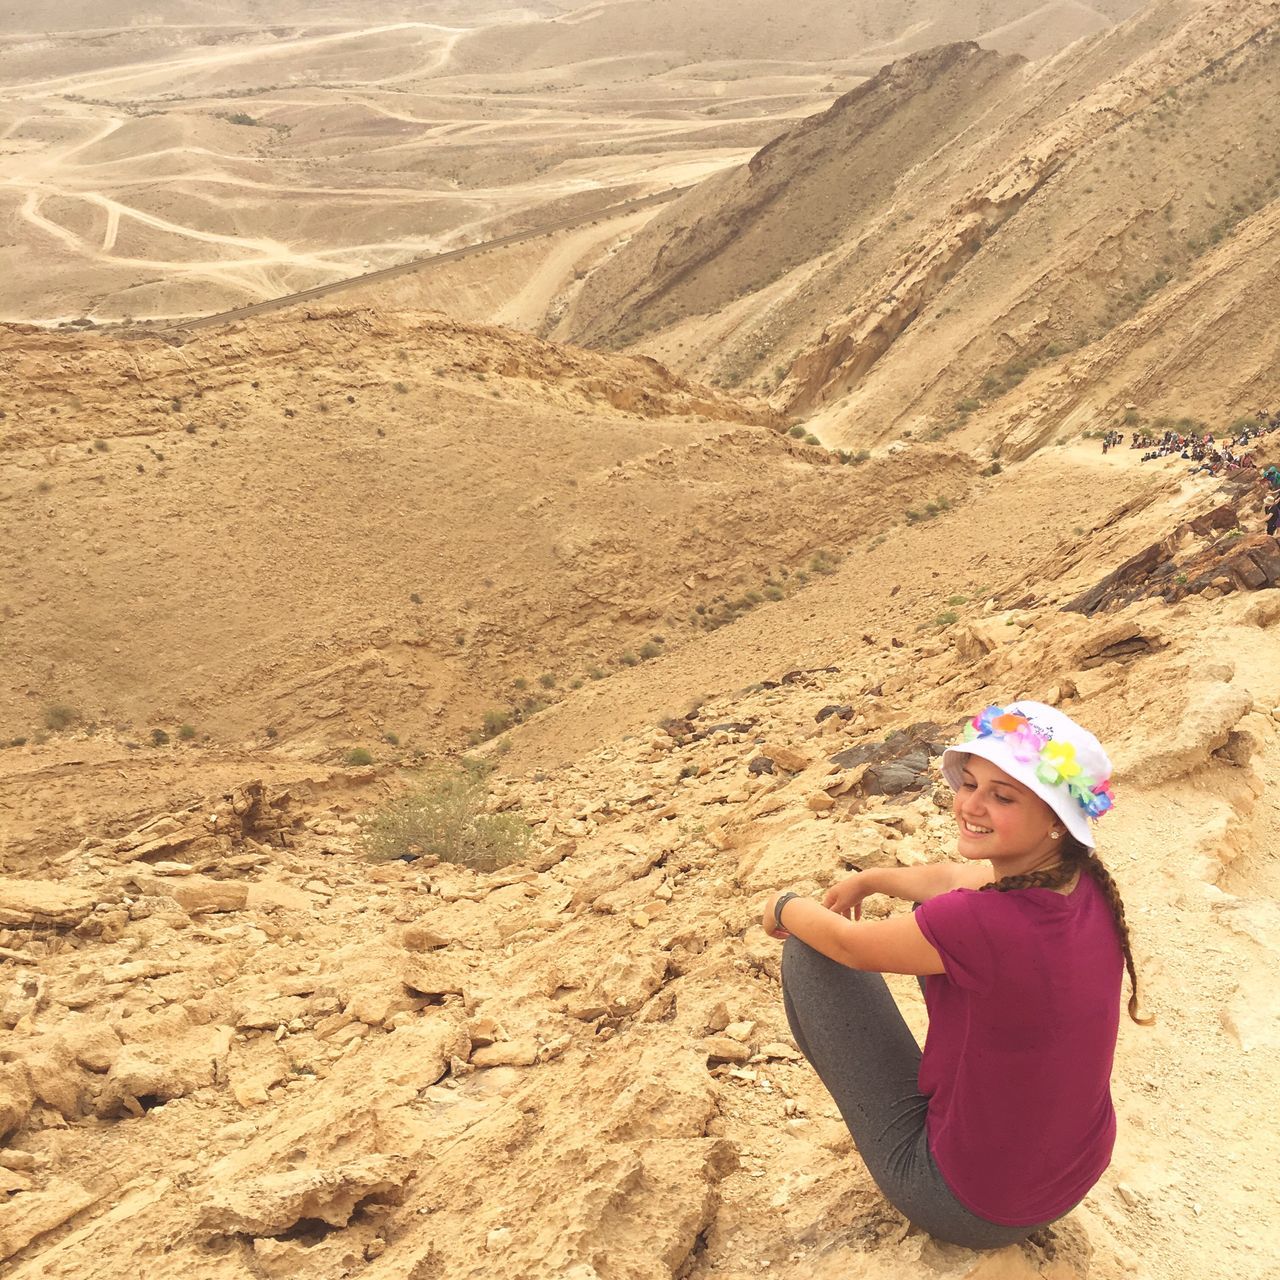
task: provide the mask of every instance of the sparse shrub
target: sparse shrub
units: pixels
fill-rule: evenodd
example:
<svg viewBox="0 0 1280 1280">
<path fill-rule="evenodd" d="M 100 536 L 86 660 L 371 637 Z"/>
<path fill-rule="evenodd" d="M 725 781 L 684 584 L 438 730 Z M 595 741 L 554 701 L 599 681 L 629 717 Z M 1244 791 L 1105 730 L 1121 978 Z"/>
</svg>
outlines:
<svg viewBox="0 0 1280 1280">
<path fill-rule="evenodd" d="M 27 740 L 25 736 L 15 736 L 10 740 L 8 745 L 15 748 L 20 747 L 26 744 Z"/>
<path fill-rule="evenodd" d="M 818 445 L 821 443 L 818 437 L 812 433 L 806 433 L 803 437 L 804 443 L 811 445 Z"/>
<path fill-rule="evenodd" d="M 988 477 L 992 477 L 1002 472 L 1003 468 L 1001 463 L 997 460 L 993 460 L 987 467 L 982 470 L 981 475 Z"/>
<path fill-rule="evenodd" d="M 936 625 L 940 627 L 945 627 L 953 624 L 958 620 L 958 616 L 952 609 L 936 615 L 935 621 Z"/>
<path fill-rule="evenodd" d="M 156 728 L 151 731 L 150 737 L 152 745 L 156 747 L 167 745 L 170 741 L 170 736 L 163 728 Z"/>
<path fill-rule="evenodd" d="M 580 677 L 575 677 L 570 682 L 568 687 L 572 690 L 576 690 L 581 688 L 585 681 Z"/>
<path fill-rule="evenodd" d="M 407 394 L 409 389 L 405 383 L 401 381 L 396 381 L 393 385 L 393 390 L 399 394 Z"/>
<path fill-rule="evenodd" d="M 66 704 L 51 704 L 44 709 L 43 721 L 46 728 L 55 731 L 64 730 L 81 718 L 78 710 Z"/>
<path fill-rule="evenodd" d="M 265 736 L 270 740 L 275 740 L 278 736 L 278 729 L 273 726 L 268 726 L 265 731 Z"/>
<path fill-rule="evenodd" d="M 545 689 L 551 689 L 555 687 L 556 681 L 556 677 L 551 673 L 544 673 L 538 677 L 538 682 L 541 687 Z"/>
<path fill-rule="evenodd" d="M 785 598 L 785 594 L 781 588 L 777 586 L 770 586 L 765 588 L 764 596 L 771 601 L 779 601 Z"/>
<path fill-rule="evenodd" d="M 99 452 L 105 452 L 109 450 L 109 444 L 103 439 L 99 438 L 94 440 L 92 448 Z"/>
<path fill-rule="evenodd" d="M 763 602 L 764 598 L 763 594 L 759 591 L 752 589 L 745 594 L 745 598 L 751 605 L 758 605 Z"/>
<path fill-rule="evenodd" d="M 409 600 L 416 605 L 421 605 L 423 602 L 421 595 L 416 592 L 410 593 Z"/>
<path fill-rule="evenodd" d="M 1174 579 L 1175 583 L 1179 585 L 1185 585 L 1189 579 L 1185 573 L 1178 573 Z"/>
<path fill-rule="evenodd" d="M 946 602 L 947 606 L 957 606 L 967 603 L 967 597 L 961 594 L 957 594 L 948 598 Z"/>
<path fill-rule="evenodd" d="M 868 449 L 861 449 L 854 456 L 854 461 L 857 463 L 865 462 L 871 458 L 871 451 Z"/>
<path fill-rule="evenodd" d="M 490 709 L 485 712 L 483 718 L 483 735 L 485 739 L 495 737 L 504 732 L 511 726 L 512 720 L 510 711 L 502 709 Z"/>
<path fill-rule="evenodd" d="M 607 673 L 598 666 L 593 665 L 588 668 L 587 674 L 590 679 L 595 680 L 605 679 Z"/>
<path fill-rule="evenodd" d="M 931 501 L 925 504 L 925 514 L 930 517 L 936 516 L 940 511 L 941 509 L 936 502 Z"/>
<path fill-rule="evenodd" d="M 805 428 L 801 425 L 797 424 L 789 429 L 788 434 L 792 437 L 798 439 L 803 439 L 807 433 Z"/>
<path fill-rule="evenodd" d="M 190 741 L 196 738 L 197 731 L 193 725 L 188 723 L 180 726 L 178 733 L 179 739 L 183 741 Z"/>
<path fill-rule="evenodd" d="M 658 656 L 662 653 L 662 647 L 652 641 L 648 641 L 639 649 L 639 657 L 646 660 L 654 658 Z"/>
<path fill-rule="evenodd" d="M 399 736 L 394 732 L 388 731 L 383 734 L 383 740 L 393 746 L 399 746 L 400 742 Z"/>
<path fill-rule="evenodd" d="M 1139 411 L 1135 409 L 1126 409 L 1123 414 L 1122 421 L 1124 425 L 1132 426 L 1136 425 L 1140 422 L 1141 418 Z"/>
<path fill-rule="evenodd" d="M 371 861 L 384 862 L 405 857 L 432 855 L 445 862 L 466 866 L 481 872 L 492 872 L 519 860 L 529 848 L 532 833 L 522 816 L 511 812 L 492 814 L 486 812 L 487 791 L 481 770 L 443 766 L 426 773 L 419 788 L 380 807 L 362 821 L 364 850 Z"/>
<path fill-rule="evenodd" d="M 235 125 L 255 127 L 261 124 L 260 120 L 243 111 L 239 111 L 231 113 L 220 113 L 221 118 Z"/>
<path fill-rule="evenodd" d="M 913 509 L 908 509 L 905 513 L 905 517 L 908 523 L 918 523 L 922 517 L 920 511 Z"/>
<path fill-rule="evenodd" d="M 976 410 L 980 407 L 980 401 L 971 397 L 959 400 L 955 405 L 956 411 L 962 414 L 968 414 Z"/>
<path fill-rule="evenodd" d="M 513 682 L 513 687 L 518 691 L 523 691 L 527 689 L 528 685 L 527 679 L 523 677 L 517 677 Z"/>
<path fill-rule="evenodd" d="M 344 764 L 352 767 L 367 766 L 373 764 L 373 756 L 366 748 L 360 747 L 348 749 L 343 758 Z"/>
<path fill-rule="evenodd" d="M 636 654 L 630 651 L 627 651 L 620 655 L 619 661 L 623 666 L 634 667 L 640 661 Z"/>
</svg>

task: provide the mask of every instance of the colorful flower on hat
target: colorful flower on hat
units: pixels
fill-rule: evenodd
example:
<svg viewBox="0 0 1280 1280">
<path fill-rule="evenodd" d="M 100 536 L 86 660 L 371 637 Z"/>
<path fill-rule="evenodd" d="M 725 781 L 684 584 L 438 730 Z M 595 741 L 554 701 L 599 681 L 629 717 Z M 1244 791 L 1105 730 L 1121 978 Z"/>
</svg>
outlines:
<svg viewBox="0 0 1280 1280">
<path fill-rule="evenodd" d="M 965 743 L 988 737 L 1000 739 L 1019 763 L 1034 766 L 1035 778 L 1047 785 L 1065 785 L 1069 793 L 1081 806 L 1089 817 L 1097 819 L 1115 806 L 1109 778 L 1098 781 L 1085 772 L 1076 755 L 1074 744 L 1060 739 L 1047 740 L 1024 715 L 993 705 L 984 709 L 965 726 L 962 737 Z"/>
<path fill-rule="evenodd" d="M 1053 785 L 1063 782 L 1070 784 L 1071 780 L 1079 777 L 1084 772 L 1076 759 L 1074 745 L 1060 740 L 1052 740 L 1042 750 L 1036 771 L 1036 775 L 1040 781 Z"/>
</svg>

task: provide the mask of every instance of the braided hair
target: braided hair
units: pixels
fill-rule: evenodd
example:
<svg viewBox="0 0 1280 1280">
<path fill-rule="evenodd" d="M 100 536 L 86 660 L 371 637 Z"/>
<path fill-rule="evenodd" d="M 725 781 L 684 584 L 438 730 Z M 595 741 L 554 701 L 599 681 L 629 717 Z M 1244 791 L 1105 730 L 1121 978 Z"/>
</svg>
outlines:
<svg viewBox="0 0 1280 1280">
<path fill-rule="evenodd" d="M 1067 885 L 1077 873 L 1090 875 L 1101 889 L 1110 907 L 1120 940 L 1131 985 L 1131 992 L 1127 1007 L 1130 1018 L 1136 1023 L 1146 1026 L 1154 1024 L 1154 1016 L 1139 1016 L 1139 987 L 1124 907 L 1117 885 L 1097 853 L 1066 832 L 1063 839 L 1062 860 L 1053 866 L 1024 874 L 1007 876 L 983 886 L 981 891 L 1002 892 L 1036 887 L 1054 890 Z"/>
</svg>

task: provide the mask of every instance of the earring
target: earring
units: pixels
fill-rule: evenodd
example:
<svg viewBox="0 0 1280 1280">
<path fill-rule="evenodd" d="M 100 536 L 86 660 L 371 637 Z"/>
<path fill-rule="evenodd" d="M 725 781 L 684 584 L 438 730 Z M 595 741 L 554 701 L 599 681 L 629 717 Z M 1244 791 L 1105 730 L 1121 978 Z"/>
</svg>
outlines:
<svg viewBox="0 0 1280 1280">
<path fill-rule="evenodd" d="M 1056 831 L 1050 831 L 1050 838 L 1056 840 L 1060 838 L 1060 833 Z"/>
</svg>

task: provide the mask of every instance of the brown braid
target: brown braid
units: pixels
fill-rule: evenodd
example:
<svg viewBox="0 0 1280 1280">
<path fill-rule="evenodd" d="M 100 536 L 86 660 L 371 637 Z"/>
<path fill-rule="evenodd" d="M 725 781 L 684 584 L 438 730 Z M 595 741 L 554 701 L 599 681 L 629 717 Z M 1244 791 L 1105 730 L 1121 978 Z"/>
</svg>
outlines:
<svg viewBox="0 0 1280 1280">
<path fill-rule="evenodd" d="M 1068 834 L 1063 841 L 1063 860 L 1051 867 L 1021 875 L 1007 876 L 986 885 L 981 889 L 1001 892 L 1035 887 L 1055 889 L 1065 886 L 1078 871 L 1089 873 L 1101 889 L 1109 904 L 1119 936 L 1132 989 L 1127 1008 L 1130 1018 L 1136 1023 L 1146 1026 L 1154 1024 L 1155 1016 L 1139 1017 L 1139 987 L 1124 907 L 1117 885 L 1096 853 Z"/>
</svg>

